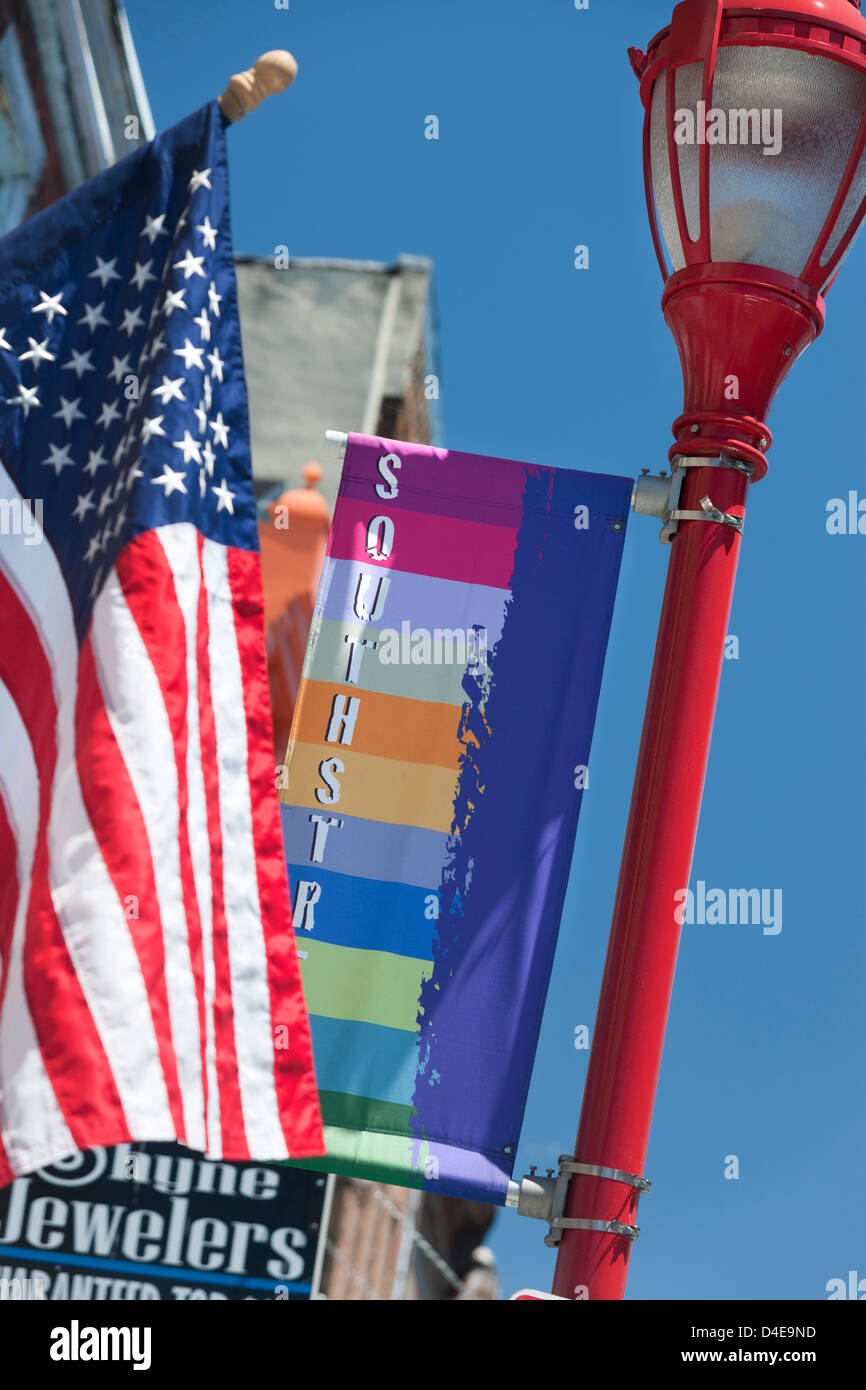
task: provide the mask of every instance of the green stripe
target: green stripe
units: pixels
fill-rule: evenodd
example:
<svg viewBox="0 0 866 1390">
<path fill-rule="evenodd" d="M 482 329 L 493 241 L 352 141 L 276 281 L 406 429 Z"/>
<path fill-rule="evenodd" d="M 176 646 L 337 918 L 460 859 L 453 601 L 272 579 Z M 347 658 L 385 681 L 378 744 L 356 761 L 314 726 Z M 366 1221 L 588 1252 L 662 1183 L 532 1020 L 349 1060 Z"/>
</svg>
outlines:
<svg viewBox="0 0 866 1390">
<path fill-rule="evenodd" d="M 388 695 L 461 707 L 466 699 L 463 683 L 466 665 L 407 664 L 380 660 L 380 649 L 363 649 L 357 684 L 351 687 L 361 693 L 366 690 Z M 344 684 L 350 652 L 346 637 L 378 642 L 383 629 L 352 621 L 322 620 L 313 624 L 308 638 L 307 653 L 302 674 L 305 679 Z M 381 649 L 389 659 L 394 653 L 394 647 L 386 644 Z"/>
<path fill-rule="evenodd" d="M 420 1031 L 418 1012 L 422 982 L 432 974 L 433 962 L 386 952 L 361 949 L 310 940 L 304 940 L 307 959 L 302 961 L 303 984 L 308 1013 L 320 1016 L 375 1024 L 414 1033 Z"/>
<path fill-rule="evenodd" d="M 325 1091 L 320 1093 L 327 1158 L 291 1161 L 288 1166 L 416 1188 L 423 1187 L 427 1143 L 414 1147 L 409 1123 L 414 1112 L 410 1107 L 366 1098 Z"/>
</svg>

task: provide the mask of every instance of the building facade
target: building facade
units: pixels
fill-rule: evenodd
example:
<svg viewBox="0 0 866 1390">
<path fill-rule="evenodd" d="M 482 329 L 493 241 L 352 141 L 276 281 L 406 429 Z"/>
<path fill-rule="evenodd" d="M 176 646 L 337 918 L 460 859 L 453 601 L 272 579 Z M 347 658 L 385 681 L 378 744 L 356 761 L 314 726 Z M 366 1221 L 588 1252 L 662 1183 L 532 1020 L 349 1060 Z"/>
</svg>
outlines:
<svg viewBox="0 0 866 1390">
<path fill-rule="evenodd" d="M 0 0 L 0 235 L 126 155 L 155 132 L 122 0 Z"/>
</svg>

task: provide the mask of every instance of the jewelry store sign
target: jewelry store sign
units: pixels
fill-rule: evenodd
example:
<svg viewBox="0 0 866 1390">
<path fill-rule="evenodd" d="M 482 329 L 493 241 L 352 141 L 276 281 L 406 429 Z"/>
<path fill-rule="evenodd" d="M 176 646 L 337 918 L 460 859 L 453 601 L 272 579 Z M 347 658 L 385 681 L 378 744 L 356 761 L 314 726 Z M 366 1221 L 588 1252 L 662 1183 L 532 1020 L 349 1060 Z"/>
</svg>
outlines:
<svg viewBox="0 0 866 1390">
<path fill-rule="evenodd" d="M 92 1148 L 16 1181 L 0 1192 L 0 1298 L 60 1300 L 304 1300 L 309 1298 L 323 1205 L 325 1176 L 277 1165 L 208 1160 L 177 1144 L 123 1144 L 113 1148 Z"/>
</svg>

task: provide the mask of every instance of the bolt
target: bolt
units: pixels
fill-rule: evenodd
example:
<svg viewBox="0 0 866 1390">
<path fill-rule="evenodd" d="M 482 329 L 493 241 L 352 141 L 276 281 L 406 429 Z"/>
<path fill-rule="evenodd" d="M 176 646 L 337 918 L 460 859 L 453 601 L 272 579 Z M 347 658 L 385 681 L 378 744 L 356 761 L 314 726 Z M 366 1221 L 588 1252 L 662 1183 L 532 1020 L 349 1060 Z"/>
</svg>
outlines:
<svg viewBox="0 0 866 1390">
<path fill-rule="evenodd" d="M 641 475 L 644 476 L 648 475 L 650 471 L 649 467 L 646 467 L 641 469 Z"/>
<path fill-rule="evenodd" d="M 784 354 L 786 357 L 790 357 L 792 353 L 792 349 L 790 346 L 786 346 L 784 350 Z"/>
<path fill-rule="evenodd" d="M 537 1165 L 530 1165 L 529 1173 L 530 1177 L 534 1177 L 537 1171 Z"/>
<path fill-rule="evenodd" d="M 552 1178 L 554 1175 L 554 1170 L 549 1168 L 546 1170 L 547 1176 L 548 1178 Z"/>
<path fill-rule="evenodd" d="M 694 423 L 690 428 L 690 432 L 694 435 L 701 433 L 700 426 Z"/>
<path fill-rule="evenodd" d="M 758 445 L 762 450 L 768 448 L 768 440 L 765 436 L 758 440 Z"/>
</svg>

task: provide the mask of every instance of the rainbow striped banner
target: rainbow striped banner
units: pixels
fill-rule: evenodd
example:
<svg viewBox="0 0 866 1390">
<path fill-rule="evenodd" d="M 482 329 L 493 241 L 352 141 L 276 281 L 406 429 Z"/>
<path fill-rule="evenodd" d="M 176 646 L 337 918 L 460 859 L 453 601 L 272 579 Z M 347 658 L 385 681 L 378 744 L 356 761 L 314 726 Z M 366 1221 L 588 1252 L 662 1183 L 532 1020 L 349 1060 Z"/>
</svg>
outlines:
<svg viewBox="0 0 866 1390">
<path fill-rule="evenodd" d="M 286 758 L 282 824 L 329 1157 L 300 1165 L 499 1203 L 504 1202 L 511 1177 L 568 878 L 630 501 L 632 480 L 532 465 L 354 435 L 349 440 Z"/>
</svg>

